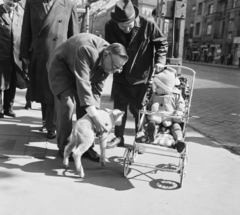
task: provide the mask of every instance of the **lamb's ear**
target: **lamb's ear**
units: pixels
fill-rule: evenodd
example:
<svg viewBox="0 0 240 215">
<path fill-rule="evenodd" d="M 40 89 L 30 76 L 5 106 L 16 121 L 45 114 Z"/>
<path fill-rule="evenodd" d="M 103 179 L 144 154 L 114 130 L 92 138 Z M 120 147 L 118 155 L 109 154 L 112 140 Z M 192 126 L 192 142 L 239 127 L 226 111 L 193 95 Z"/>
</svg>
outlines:
<svg viewBox="0 0 240 215">
<path fill-rule="evenodd" d="M 114 112 L 110 109 L 105 108 L 105 111 L 109 113 Z"/>
</svg>

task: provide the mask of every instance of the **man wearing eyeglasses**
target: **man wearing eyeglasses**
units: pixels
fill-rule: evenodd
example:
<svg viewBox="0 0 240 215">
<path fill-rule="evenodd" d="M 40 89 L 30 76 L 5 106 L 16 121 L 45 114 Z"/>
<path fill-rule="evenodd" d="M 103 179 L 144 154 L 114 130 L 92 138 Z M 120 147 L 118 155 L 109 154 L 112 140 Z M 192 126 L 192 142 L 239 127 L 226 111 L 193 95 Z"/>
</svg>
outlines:
<svg viewBox="0 0 240 215">
<path fill-rule="evenodd" d="M 15 117 L 17 116 L 12 109 L 16 92 L 16 72 L 21 71 L 23 66 L 21 61 L 19 61 L 19 49 L 22 25 L 23 20 L 24 8 L 24 0 L 20 1 L 21 0 L 4 0 L 2 5 L 0 5 L 0 118 L 4 118 L 4 116 Z"/>
<path fill-rule="evenodd" d="M 114 43 L 110 45 L 103 39 L 95 35 L 86 33 L 82 33 L 68 39 L 67 41 L 55 49 L 50 58 L 47 64 L 47 66 L 50 88 L 52 92 L 56 97 L 55 102 L 57 109 L 57 139 L 60 156 L 63 156 L 64 148 L 70 141 L 70 137 L 72 129 L 72 118 L 74 110 L 74 100 L 76 103 L 76 108 L 77 120 L 87 113 L 89 114 L 95 125 L 96 131 L 100 134 L 107 131 L 106 126 L 99 115 L 97 110 L 100 106 L 100 100 L 105 81 L 109 74 L 116 73 L 120 73 L 124 64 L 127 62 L 128 58 L 126 50 L 120 43 Z M 97 158 L 93 161 L 99 161 L 99 156 L 94 155 Z"/>
<path fill-rule="evenodd" d="M 142 107 L 142 102 L 148 86 L 148 84 L 151 79 L 151 75 L 154 67 L 157 74 L 163 69 L 166 62 L 166 57 L 168 46 L 167 40 L 157 25 L 151 17 L 147 18 L 140 15 L 137 7 L 133 5 L 130 0 L 121 0 L 116 3 L 114 10 L 111 14 L 111 20 L 106 23 L 105 28 L 105 38 L 110 44 L 117 42 L 123 44 L 127 51 L 129 59 L 123 68 L 122 74 L 114 74 L 113 84 L 114 100 L 114 108 L 119 109 L 125 112 L 123 119 L 122 125 L 115 127 L 115 137 L 112 141 L 108 143 L 108 148 L 113 148 L 116 146 L 124 146 L 124 132 L 127 115 L 127 107 L 129 106 L 132 113 L 135 119 L 135 125 L 137 130 L 138 118 L 138 112 Z"/>
</svg>

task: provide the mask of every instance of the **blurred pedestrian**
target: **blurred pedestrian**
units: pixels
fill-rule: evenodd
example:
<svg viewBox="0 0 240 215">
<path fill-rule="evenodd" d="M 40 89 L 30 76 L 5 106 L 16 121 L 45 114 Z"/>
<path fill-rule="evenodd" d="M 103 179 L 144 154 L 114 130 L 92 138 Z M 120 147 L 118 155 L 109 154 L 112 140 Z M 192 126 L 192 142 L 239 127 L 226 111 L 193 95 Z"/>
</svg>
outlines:
<svg viewBox="0 0 240 215">
<path fill-rule="evenodd" d="M 154 67 L 157 74 L 163 69 L 166 62 L 166 57 L 168 46 L 167 40 L 155 22 L 152 18 L 146 18 L 140 15 L 139 14 L 139 10 L 135 5 L 134 7 L 130 0 L 120 0 L 115 5 L 114 12 L 111 13 L 111 20 L 106 23 L 105 28 L 105 39 L 111 44 L 116 42 L 124 45 L 128 53 L 129 59 L 123 68 L 123 72 L 119 74 L 114 74 L 113 81 L 113 88 L 115 93 L 114 98 L 114 108 L 119 109 L 125 112 L 122 125 L 115 127 L 115 137 L 108 144 L 108 148 L 112 148 L 116 146 L 124 146 L 124 132 L 127 116 L 127 108 L 128 106 L 135 119 L 135 128 L 137 131 L 138 117 L 138 113 L 142 106 L 142 102 L 148 86 Z"/>
<path fill-rule="evenodd" d="M 23 6 L 24 8 L 24 1 L 21 2 L 16 0 L 3 0 L 3 4 L 0 7 L 0 68 L 0 118 L 4 118 L 4 114 L 11 117 L 16 117 L 16 115 L 12 110 L 16 92 L 16 74 L 17 70 L 22 70 L 22 63 L 19 59 L 19 49 L 21 33 L 22 23 L 24 11 Z"/>
<path fill-rule="evenodd" d="M 54 108 L 54 97 L 49 86 L 47 69 L 46 68 L 46 64 L 52 51 L 72 36 L 79 33 L 77 12 L 75 3 L 73 1 L 59 0 L 27 0 L 26 2 L 23 26 L 22 31 L 22 38 L 20 52 L 20 57 L 25 63 L 29 64 L 30 86 L 29 88 L 30 92 L 31 101 L 41 102 L 43 126 L 46 126 L 47 132 L 47 138 L 52 139 L 56 137 L 56 114 Z"/>
<path fill-rule="evenodd" d="M 208 51 L 204 50 L 204 63 L 207 63 L 208 55 L 207 56 L 207 52 Z"/>
<path fill-rule="evenodd" d="M 231 66 L 232 66 L 233 62 L 233 54 L 231 52 L 228 57 L 228 65 Z"/>
<path fill-rule="evenodd" d="M 55 49 L 49 60 L 47 67 L 49 75 L 49 81 L 51 89 L 56 98 L 57 114 L 57 140 L 60 156 L 63 157 L 64 149 L 65 147 L 70 141 L 72 129 L 72 119 L 74 108 L 74 101 L 76 101 L 76 109 L 77 119 L 79 119 L 88 113 L 92 120 L 95 126 L 96 132 L 100 134 L 107 130 L 97 110 L 100 106 L 100 100 L 105 81 L 109 74 L 121 72 L 123 66 L 128 59 L 126 49 L 121 44 L 115 43 L 111 45 L 101 38 L 95 35 L 86 33 L 82 33 L 74 36 L 69 39 L 63 44 Z M 99 162 L 100 158 L 98 154 L 91 147 L 83 155 L 96 162 Z"/>
<path fill-rule="evenodd" d="M 221 55 L 221 64 L 223 65 L 224 64 L 225 56 L 223 55 Z"/>
</svg>

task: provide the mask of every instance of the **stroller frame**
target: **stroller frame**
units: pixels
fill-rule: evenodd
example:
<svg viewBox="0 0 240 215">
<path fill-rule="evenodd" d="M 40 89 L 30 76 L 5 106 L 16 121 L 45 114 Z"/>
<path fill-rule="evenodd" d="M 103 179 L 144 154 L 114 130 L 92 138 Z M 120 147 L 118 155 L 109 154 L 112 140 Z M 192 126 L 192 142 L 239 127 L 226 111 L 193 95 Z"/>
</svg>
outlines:
<svg viewBox="0 0 240 215">
<path fill-rule="evenodd" d="M 185 77 L 181 74 L 183 69 L 191 73 L 190 75 L 191 79 L 191 84 L 187 86 L 189 86 L 189 97 L 187 100 L 186 111 L 182 118 L 183 122 L 183 133 L 184 141 L 186 144 L 186 148 L 182 153 L 178 153 L 176 149 L 152 144 L 142 143 L 136 141 L 136 136 L 132 146 L 125 149 L 123 157 L 123 175 L 126 179 L 130 171 L 130 166 L 140 166 L 148 168 L 153 169 L 157 172 L 159 169 L 160 171 L 175 172 L 180 175 L 180 187 L 182 187 L 183 177 L 186 176 L 186 168 L 188 160 L 188 145 L 185 141 L 186 132 L 189 118 L 190 109 L 192 98 L 193 89 L 195 78 L 196 72 L 192 69 L 188 67 L 175 65 L 166 65 L 166 68 L 170 68 L 173 69 L 178 77 Z M 140 152 L 140 147 L 146 154 L 148 149 L 152 150 L 161 151 L 161 153 L 165 152 L 164 156 L 168 156 L 173 157 L 179 159 L 178 165 L 177 165 L 175 170 L 172 171 L 171 164 L 167 164 L 169 168 L 159 168 L 153 165 L 145 163 L 140 163 L 136 162 L 138 153 Z M 140 131 L 147 115 L 157 115 L 170 117 L 174 117 L 174 115 L 168 114 L 152 113 L 154 112 L 148 111 L 145 107 L 139 111 L 139 118 L 138 131 Z M 161 155 L 163 154 L 153 153 L 156 154 Z M 140 155 L 143 156 L 145 155 Z"/>
</svg>

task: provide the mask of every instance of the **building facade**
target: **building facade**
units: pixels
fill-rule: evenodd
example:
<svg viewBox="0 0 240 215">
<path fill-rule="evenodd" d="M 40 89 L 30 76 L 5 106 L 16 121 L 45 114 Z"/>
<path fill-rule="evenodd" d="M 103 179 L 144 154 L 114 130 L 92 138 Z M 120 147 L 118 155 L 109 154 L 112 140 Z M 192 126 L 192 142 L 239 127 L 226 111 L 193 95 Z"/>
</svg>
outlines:
<svg viewBox="0 0 240 215">
<path fill-rule="evenodd" d="M 220 63 L 230 65 L 238 65 L 240 56 L 240 0 L 188 0 L 187 9 L 187 16 L 185 28 L 185 46 L 186 48 L 184 57 L 188 60 L 198 61 L 212 63 Z"/>
</svg>

